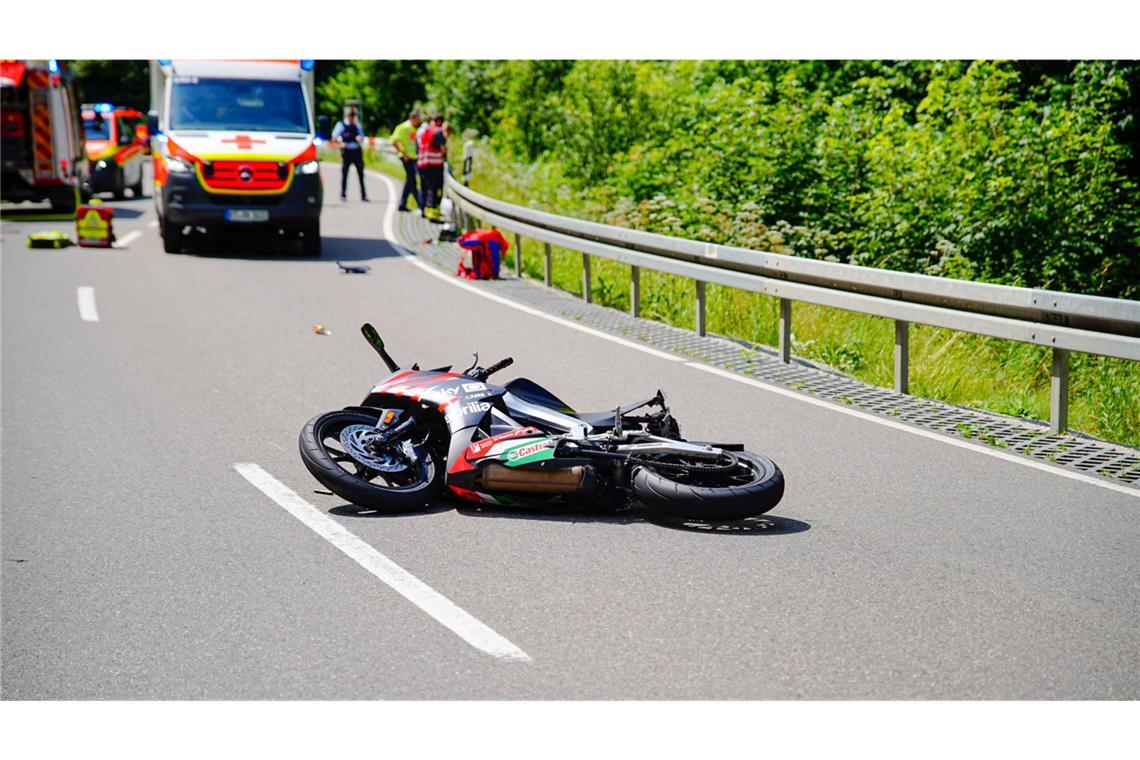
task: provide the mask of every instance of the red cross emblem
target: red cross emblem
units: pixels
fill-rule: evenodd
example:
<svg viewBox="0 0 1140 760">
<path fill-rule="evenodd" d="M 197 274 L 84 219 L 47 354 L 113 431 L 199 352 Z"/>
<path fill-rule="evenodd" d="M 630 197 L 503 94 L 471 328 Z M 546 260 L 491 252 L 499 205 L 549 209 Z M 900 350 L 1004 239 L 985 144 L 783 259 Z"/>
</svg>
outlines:
<svg viewBox="0 0 1140 760">
<path fill-rule="evenodd" d="M 242 150 L 251 150 L 254 144 L 264 144 L 265 140 L 256 140 L 247 135 L 238 135 L 231 139 L 224 139 L 220 142 L 227 143 L 234 143 L 236 148 Z"/>
</svg>

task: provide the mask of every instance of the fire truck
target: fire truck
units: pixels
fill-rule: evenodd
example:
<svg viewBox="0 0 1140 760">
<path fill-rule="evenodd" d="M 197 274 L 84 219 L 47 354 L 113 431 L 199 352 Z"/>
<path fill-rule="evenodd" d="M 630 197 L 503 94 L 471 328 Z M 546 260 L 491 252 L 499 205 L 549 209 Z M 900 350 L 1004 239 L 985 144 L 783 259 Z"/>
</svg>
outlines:
<svg viewBox="0 0 1140 760">
<path fill-rule="evenodd" d="M 323 192 L 315 143 L 313 61 L 244 61 L 152 60 L 150 69 L 152 109 L 151 146 L 155 170 L 155 199 L 165 251 L 180 253 L 188 235 L 200 232 L 254 231 L 268 237 L 300 236 L 305 255 L 316 256 L 321 253 L 320 222 Z"/>
<path fill-rule="evenodd" d="M 0 196 L 4 201 L 50 202 L 53 209 L 64 212 L 74 212 L 77 202 L 89 194 L 89 168 L 72 77 L 64 62 L 49 60 L 0 60 L 0 118 L 2 125 Z"/>
<path fill-rule="evenodd" d="M 139 137 L 138 126 L 145 123 L 145 116 L 137 110 L 114 106 L 108 103 L 83 104 L 82 113 L 87 156 L 91 164 L 91 189 L 93 193 L 112 192 L 117 200 L 125 197 L 125 192 L 129 187 L 136 198 L 143 196 L 146 137 Z"/>
</svg>

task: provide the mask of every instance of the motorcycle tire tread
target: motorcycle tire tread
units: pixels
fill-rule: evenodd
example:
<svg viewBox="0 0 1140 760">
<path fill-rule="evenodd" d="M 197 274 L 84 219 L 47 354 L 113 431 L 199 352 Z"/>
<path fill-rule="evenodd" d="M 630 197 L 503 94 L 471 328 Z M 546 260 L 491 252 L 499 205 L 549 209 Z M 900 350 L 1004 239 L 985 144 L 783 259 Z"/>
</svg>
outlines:
<svg viewBox="0 0 1140 760">
<path fill-rule="evenodd" d="M 435 477 L 418 488 L 406 490 L 385 489 L 362 480 L 345 471 L 327 455 L 316 433 L 318 427 L 335 417 L 352 417 L 356 423 L 375 424 L 377 418 L 356 412 L 335 411 L 316 416 L 306 423 L 299 437 L 300 456 L 307 469 L 318 481 L 336 495 L 364 509 L 386 512 L 408 512 L 422 509 L 438 496 L 443 487 L 443 477 L 440 463 L 433 461 Z M 433 456 L 425 451 L 426 456 Z"/>
<path fill-rule="evenodd" d="M 671 480 L 663 474 L 644 466 L 636 466 L 631 474 L 632 493 L 650 511 L 667 517 L 730 521 L 761 515 L 775 507 L 783 497 L 784 479 L 779 467 L 768 458 L 748 452 L 741 452 L 736 456 L 747 458 L 760 466 L 761 475 L 751 483 L 742 486 L 716 487 L 693 486 Z"/>
</svg>

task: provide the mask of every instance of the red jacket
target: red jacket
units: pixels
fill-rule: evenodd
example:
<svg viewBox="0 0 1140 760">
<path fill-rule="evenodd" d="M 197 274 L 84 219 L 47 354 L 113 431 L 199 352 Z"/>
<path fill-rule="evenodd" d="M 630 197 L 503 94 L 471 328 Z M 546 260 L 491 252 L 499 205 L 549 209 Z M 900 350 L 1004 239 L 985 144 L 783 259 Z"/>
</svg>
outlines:
<svg viewBox="0 0 1140 760">
<path fill-rule="evenodd" d="M 445 156 L 446 140 L 442 141 L 440 149 L 433 146 L 435 136 L 442 133 L 442 128 L 433 124 L 425 129 L 419 140 L 417 158 L 417 167 L 436 166 L 443 166 L 445 162 Z"/>
</svg>

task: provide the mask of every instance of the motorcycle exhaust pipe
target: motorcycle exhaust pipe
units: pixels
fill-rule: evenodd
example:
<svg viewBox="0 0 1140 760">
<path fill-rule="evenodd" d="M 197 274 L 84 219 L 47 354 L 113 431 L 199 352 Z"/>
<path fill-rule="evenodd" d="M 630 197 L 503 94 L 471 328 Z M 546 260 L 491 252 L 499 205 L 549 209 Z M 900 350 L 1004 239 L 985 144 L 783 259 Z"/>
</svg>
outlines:
<svg viewBox="0 0 1140 760">
<path fill-rule="evenodd" d="M 481 481 L 483 487 L 491 492 L 495 490 L 544 494 L 582 494 L 593 491 L 595 481 L 593 468 L 586 465 L 576 465 L 568 467 L 535 469 L 513 468 L 507 467 L 497 462 L 491 462 L 482 468 Z"/>
</svg>

